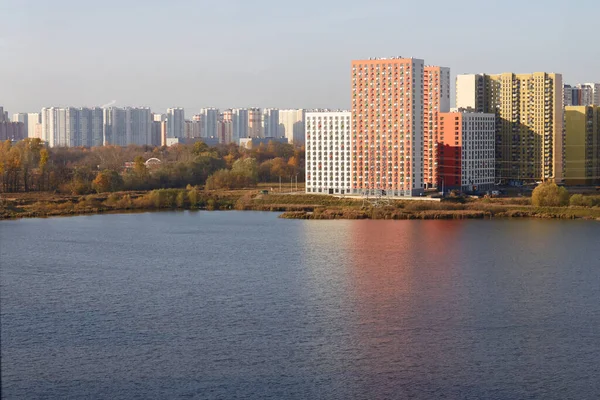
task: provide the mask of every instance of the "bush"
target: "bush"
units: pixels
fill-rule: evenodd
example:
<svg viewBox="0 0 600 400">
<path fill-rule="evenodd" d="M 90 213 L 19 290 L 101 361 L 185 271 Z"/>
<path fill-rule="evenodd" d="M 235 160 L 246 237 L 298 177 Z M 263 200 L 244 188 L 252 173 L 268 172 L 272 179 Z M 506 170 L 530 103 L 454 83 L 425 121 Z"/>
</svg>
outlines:
<svg viewBox="0 0 600 400">
<path fill-rule="evenodd" d="M 569 204 L 569 193 L 564 187 L 560 187 L 554 183 L 545 182 L 535 188 L 532 194 L 532 205 L 538 207 L 551 206 L 549 207 L 565 206 Z"/>
<path fill-rule="evenodd" d="M 571 196 L 570 201 L 570 205 L 573 206 L 593 207 L 593 202 L 591 198 L 585 197 L 580 194 L 576 194 Z"/>
<path fill-rule="evenodd" d="M 206 182 L 206 190 L 223 189 L 236 189 L 255 186 L 257 180 L 245 173 L 238 171 L 223 169 L 221 169 L 210 176 Z"/>
<path fill-rule="evenodd" d="M 182 190 L 181 192 L 180 190 L 176 197 L 176 204 L 178 208 L 185 208 L 185 207 L 187 204 L 187 197 L 185 191 Z"/>
<path fill-rule="evenodd" d="M 124 183 L 122 177 L 115 171 L 109 170 L 105 170 L 98 173 L 92 184 L 93 189 L 98 193 L 107 192 L 114 192 L 122 189 Z"/>
<path fill-rule="evenodd" d="M 187 186 L 191 188 L 189 188 L 187 194 L 188 199 L 191 208 L 195 208 L 198 207 L 198 193 L 195 188 L 194 188 L 189 185 Z"/>
</svg>

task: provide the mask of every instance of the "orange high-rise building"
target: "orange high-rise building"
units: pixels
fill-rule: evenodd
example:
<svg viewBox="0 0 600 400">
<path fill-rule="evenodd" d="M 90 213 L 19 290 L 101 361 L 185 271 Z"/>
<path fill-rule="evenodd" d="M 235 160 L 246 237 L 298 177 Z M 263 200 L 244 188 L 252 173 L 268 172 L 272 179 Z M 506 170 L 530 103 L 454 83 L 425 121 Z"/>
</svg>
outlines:
<svg viewBox="0 0 600 400">
<path fill-rule="evenodd" d="M 445 67 L 433 66 L 425 66 L 424 71 L 424 111 L 423 115 L 424 137 L 424 184 L 426 188 L 438 187 L 439 183 L 438 175 L 439 161 L 439 157 L 437 145 L 439 134 L 439 113 L 450 112 L 450 69 Z"/>
<path fill-rule="evenodd" d="M 424 64 L 423 60 L 391 57 L 352 61 L 352 192 L 359 194 L 380 194 L 394 196 L 418 196 L 423 189 L 423 86 Z"/>
</svg>

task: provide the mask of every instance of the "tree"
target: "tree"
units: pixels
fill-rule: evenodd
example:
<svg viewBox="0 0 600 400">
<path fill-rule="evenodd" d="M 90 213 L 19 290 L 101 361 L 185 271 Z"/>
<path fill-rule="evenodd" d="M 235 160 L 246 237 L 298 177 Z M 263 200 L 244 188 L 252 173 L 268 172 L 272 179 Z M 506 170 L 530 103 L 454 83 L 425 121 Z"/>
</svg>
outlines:
<svg viewBox="0 0 600 400">
<path fill-rule="evenodd" d="M 140 156 L 136 156 L 134 159 L 134 169 L 133 167 L 134 172 L 138 177 L 143 179 L 147 177 L 147 168 L 144 159 L 144 157 Z"/>
<path fill-rule="evenodd" d="M 570 201 L 570 205 L 573 206 L 591 207 L 593 206 L 593 202 L 592 198 L 586 197 L 585 197 L 581 194 L 575 194 L 571 196 Z"/>
<path fill-rule="evenodd" d="M 210 150 L 209 146 L 205 143 L 201 141 L 197 141 L 199 142 L 194 143 L 192 151 L 192 153 L 196 155 L 200 155 L 204 153 L 209 152 Z"/>
<path fill-rule="evenodd" d="M 532 204 L 537 207 L 550 206 L 565 206 L 569 204 L 569 193 L 564 187 L 560 187 L 554 183 L 545 182 L 535 188 L 532 194 Z"/>
<path fill-rule="evenodd" d="M 105 170 L 98 173 L 92 184 L 93 189 L 98 193 L 107 192 L 112 192 L 117 191 L 121 189 L 123 185 L 123 181 L 120 175 L 116 171 L 110 170 Z"/>
<path fill-rule="evenodd" d="M 46 165 L 47 166 L 49 158 L 49 154 L 48 149 L 44 148 L 40 150 L 40 159 L 38 165 L 40 171 L 39 178 L 38 190 L 44 190 L 45 186 L 47 169 Z"/>
<path fill-rule="evenodd" d="M 258 180 L 258 165 L 256 159 L 252 158 L 243 158 L 245 159 L 240 159 L 235 162 L 232 167 L 232 171 L 247 177 L 249 181 L 255 184 Z"/>
</svg>

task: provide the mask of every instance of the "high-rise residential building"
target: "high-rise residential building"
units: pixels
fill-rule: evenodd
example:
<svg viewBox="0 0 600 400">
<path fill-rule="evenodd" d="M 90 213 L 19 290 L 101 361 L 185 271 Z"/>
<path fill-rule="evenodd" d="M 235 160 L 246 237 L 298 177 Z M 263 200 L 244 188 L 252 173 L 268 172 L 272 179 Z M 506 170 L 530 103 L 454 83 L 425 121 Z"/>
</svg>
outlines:
<svg viewBox="0 0 600 400">
<path fill-rule="evenodd" d="M 216 108 L 203 108 L 198 115 L 201 123 L 201 132 L 200 137 L 207 138 L 217 137 L 218 126 L 219 116 L 219 110 Z"/>
<path fill-rule="evenodd" d="M 501 183 L 545 181 L 549 180 L 561 182 L 563 178 L 563 103 L 564 99 L 562 78 L 560 74 L 540 72 L 529 74 L 506 73 L 494 75 L 482 75 L 473 89 L 470 85 L 465 88 L 462 77 L 458 76 L 456 91 L 464 98 L 477 98 L 480 92 L 484 92 L 483 111 L 496 114 L 496 177 Z"/>
<path fill-rule="evenodd" d="M 279 126 L 278 137 L 286 137 L 289 143 L 296 145 L 302 145 L 306 142 L 304 138 L 305 132 L 305 118 L 306 110 L 300 109 L 291 109 L 287 110 L 279 110 Z"/>
<path fill-rule="evenodd" d="M 203 126 L 202 125 L 202 116 L 194 116 L 193 120 L 185 120 L 185 138 L 189 139 L 192 138 L 198 138 L 202 137 Z"/>
<path fill-rule="evenodd" d="M 28 137 L 28 117 L 27 113 L 16 113 L 12 115 L 11 122 L 20 122 L 24 124 L 24 126 L 26 137 Z"/>
<path fill-rule="evenodd" d="M 27 113 L 27 136 L 30 138 L 37 138 L 41 139 L 41 113 Z"/>
<path fill-rule="evenodd" d="M 600 83 L 585 83 L 584 85 L 590 88 L 591 93 L 590 97 L 591 101 L 589 105 L 593 105 L 600 106 Z"/>
<path fill-rule="evenodd" d="M 584 83 L 582 84 L 578 84 L 574 86 L 568 85 L 564 85 L 564 106 L 577 106 L 600 105 L 600 83 Z"/>
<path fill-rule="evenodd" d="M 566 106 L 565 111 L 565 183 L 569 185 L 592 185 L 600 183 L 600 106 Z"/>
<path fill-rule="evenodd" d="M 123 108 L 110 107 L 104 109 L 104 144 L 109 145 L 126 146 L 131 144 L 140 145 L 150 145 L 152 134 L 152 114 L 149 108 L 133 108 L 129 107 Z"/>
<path fill-rule="evenodd" d="M 217 122 L 217 134 L 216 138 L 217 138 L 219 144 L 228 144 L 233 142 L 233 124 L 231 120 L 221 120 Z"/>
<path fill-rule="evenodd" d="M 563 86 L 563 104 L 565 107 L 568 106 L 572 106 L 573 104 L 573 89 L 571 85 L 565 84 Z"/>
<path fill-rule="evenodd" d="M 167 111 L 167 120 L 166 118 L 167 126 L 167 137 L 172 138 L 185 138 L 185 114 L 183 108 L 168 108 Z"/>
<path fill-rule="evenodd" d="M 472 110 L 476 112 L 484 112 L 489 108 L 487 102 L 487 87 L 485 83 L 485 74 L 465 74 L 456 76 L 456 108 L 459 109 Z"/>
<path fill-rule="evenodd" d="M 78 111 L 78 128 L 79 132 L 74 142 L 76 146 L 83 146 L 87 147 L 98 146 L 102 146 L 104 141 L 103 137 L 104 133 L 103 129 L 104 125 L 103 109 L 97 107 L 92 108 L 80 108 Z"/>
<path fill-rule="evenodd" d="M 8 117 L 3 115 L 0 119 L 0 141 L 10 140 L 11 141 L 17 141 L 22 140 L 26 138 L 25 127 L 24 123 L 20 122 L 11 122 Z"/>
<path fill-rule="evenodd" d="M 162 122 L 160 121 L 153 120 L 151 123 L 151 130 L 150 145 L 153 146 L 161 146 L 161 130 Z"/>
<path fill-rule="evenodd" d="M 305 126 L 306 148 L 305 159 L 306 193 L 339 194 L 351 194 L 351 112 L 347 111 L 338 112 L 307 112 Z"/>
<path fill-rule="evenodd" d="M 275 138 L 278 137 L 279 125 L 279 110 L 271 108 L 264 108 L 261 115 L 262 137 L 271 137 Z"/>
<path fill-rule="evenodd" d="M 258 138 L 263 137 L 262 120 L 262 116 L 260 108 L 250 108 L 247 110 L 248 120 L 248 133 L 247 137 L 252 138 Z"/>
<path fill-rule="evenodd" d="M 8 113 L 4 111 L 4 110 L 3 106 L 0 106 L 0 123 L 4 122 L 8 122 L 9 121 L 8 117 Z"/>
<path fill-rule="evenodd" d="M 399 196 L 419 196 L 423 190 L 423 105 L 424 61 L 419 59 L 391 57 L 352 61 L 352 190 L 356 193 L 366 193 Z"/>
<path fill-rule="evenodd" d="M 600 83 L 585 83 L 583 84 L 577 84 L 574 89 L 574 95 L 573 105 L 585 106 L 592 105 L 600 105 Z"/>
<path fill-rule="evenodd" d="M 224 122 L 231 121 L 232 136 L 231 141 L 238 143 L 240 138 L 244 138 L 248 137 L 248 109 L 229 109 L 224 111 L 222 117 Z"/>
<path fill-rule="evenodd" d="M 41 132 L 39 135 L 42 140 L 47 142 L 50 147 L 82 147 L 101 146 L 103 143 L 103 111 L 99 108 L 83 108 L 67 107 L 63 108 L 51 107 L 49 108 L 43 108 L 41 114 Z"/>
<path fill-rule="evenodd" d="M 154 113 L 152 113 L 152 121 L 159 122 L 161 122 L 166 121 L 167 117 L 166 114 Z"/>
<path fill-rule="evenodd" d="M 495 114 L 489 113 L 478 113 L 466 111 L 448 112 L 439 114 L 439 139 L 437 145 L 439 154 L 438 161 L 438 176 L 439 182 L 437 187 L 443 190 L 450 189 L 458 189 L 462 191 L 481 191 L 491 189 L 495 183 Z"/>
<path fill-rule="evenodd" d="M 423 149 L 424 157 L 424 184 L 426 188 L 436 187 L 438 183 L 437 172 L 438 159 L 437 144 L 439 137 L 439 113 L 450 112 L 450 68 L 435 66 L 425 66 L 424 71 L 424 87 L 423 91 L 424 101 L 423 117 L 424 137 L 424 145 Z"/>
</svg>

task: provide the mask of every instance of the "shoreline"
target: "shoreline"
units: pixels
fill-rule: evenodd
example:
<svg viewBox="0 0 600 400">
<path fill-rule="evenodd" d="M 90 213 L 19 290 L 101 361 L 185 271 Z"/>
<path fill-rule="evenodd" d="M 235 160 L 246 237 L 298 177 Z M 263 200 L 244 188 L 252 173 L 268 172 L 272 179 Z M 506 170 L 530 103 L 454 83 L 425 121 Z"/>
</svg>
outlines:
<svg viewBox="0 0 600 400">
<path fill-rule="evenodd" d="M 361 199 L 305 194 L 283 194 L 279 193 L 263 194 L 257 188 L 238 190 L 224 190 L 208 191 L 189 189 L 165 189 L 150 191 L 104 193 L 78 196 L 39 192 L 2 194 L 0 198 L 0 220 L 107 214 L 119 214 L 185 210 L 198 211 L 229 210 L 282 212 L 279 218 L 320 220 L 343 219 L 427 220 L 436 219 L 500 219 L 523 218 L 600 220 L 600 207 L 565 206 L 561 207 L 535 207 L 528 204 L 529 200 L 525 198 L 479 199 L 449 199 L 439 202 L 397 199 L 378 207 L 367 204 Z"/>
</svg>

